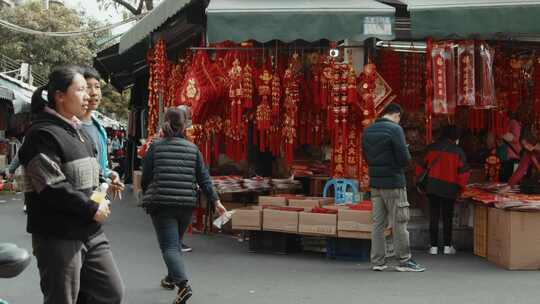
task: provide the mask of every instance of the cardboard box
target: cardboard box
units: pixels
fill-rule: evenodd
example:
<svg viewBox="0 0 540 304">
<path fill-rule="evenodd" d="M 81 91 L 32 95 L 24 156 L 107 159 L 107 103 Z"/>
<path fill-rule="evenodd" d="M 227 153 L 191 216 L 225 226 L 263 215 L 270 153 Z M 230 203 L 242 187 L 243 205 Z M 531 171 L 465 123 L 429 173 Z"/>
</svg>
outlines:
<svg viewBox="0 0 540 304">
<path fill-rule="evenodd" d="M 299 212 L 291 211 L 287 211 L 268 209 L 263 209 L 263 230 L 268 231 L 281 232 L 298 234 L 299 215 Z"/>
<path fill-rule="evenodd" d="M 288 205 L 288 201 L 286 197 L 274 196 L 259 196 L 258 201 L 261 206 L 265 205 L 278 206 L 286 206 Z"/>
<path fill-rule="evenodd" d="M 485 258 L 487 257 L 488 237 L 488 227 L 489 229 L 488 220 L 488 207 L 484 205 L 474 204 L 474 221 L 473 226 L 474 244 L 473 251 L 475 255 Z"/>
<path fill-rule="evenodd" d="M 371 211 L 359 210 L 353 210 L 345 208 L 338 208 L 338 237 L 341 238 L 369 239 L 371 239 L 372 226 L 373 226 Z M 385 229 L 385 235 L 391 234 L 391 229 Z"/>
<path fill-rule="evenodd" d="M 308 211 L 315 207 L 320 207 L 321 205 L 321 201 L 317 199 L 289 199 L 289 206 L 303 208 Z"/>
<path fill-rule="evenodd" d="M 133 191 L 136 192 L 139 190 L 141 190 L 141 185 L 142 171 L 138 170 L 134 170 L 133 173 Z"/>
<path fill-rule="evenodd" d="M 488 221 L 489 225 L 488 236 L 488 260 L 502 267 L 512 270 L 540 270 L 540 212 L 528 212 L 510 211 L 494 208 L 488 208 Z"/>
<path fill-rule="evenodd" d="M 262 214 L 262 208 L 256 206 L 248 207 L 239 209 L 235 209 L 235 212 L 232 217 L 232 230 L 249 230 L 260 231 L 262 228 L 262 221 L 263 223 Z"/>
<path fill-rule="evenodd" d="M 335 237 L 337 234 L 337 215 L 335 214 L 311 213 L 309 212 L 299 212 L 299 233 L 307 235 L 316 235 L 331 236 Z"/>
<path fill-rule="evenodd" d="M 246 204 L 237 202 L 222 202 L 223 206 L 228 210 L 242 209 L 247 207 L 251 207 Z"/>
</svg>

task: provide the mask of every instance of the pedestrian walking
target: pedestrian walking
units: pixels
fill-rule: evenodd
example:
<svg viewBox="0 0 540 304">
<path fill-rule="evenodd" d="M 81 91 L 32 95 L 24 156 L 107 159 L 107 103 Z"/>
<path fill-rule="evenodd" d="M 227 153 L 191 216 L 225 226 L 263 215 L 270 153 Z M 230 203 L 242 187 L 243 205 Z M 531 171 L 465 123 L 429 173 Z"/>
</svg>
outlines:
<svg viewBox="0 0 540 304">
<path fill-rule="evenodd" d="M 84 66 L 83 69 L 84 76 L 87 83 L 87 92 L 89 97 L 88 102 L 88 106 L 86 110 L 79 118 L 81 120 L 83 129 L 89 134 L 97 150 L 97 159 L 103 174 L 106 178 L 111 180 L 110 185 L 110 191 L 113 195 L 113 198 L 119 197 L 124 188 L 124 184 L 120 180 L 119 173 L 109 169 L 108 152 L 108 140 L 106 131 L 99 120 L 93 115 L 100 105 L 102 97 L 101 86 L 101 75 L 92 67 Z"/>
<path fill-rule="evenodd" d="M 464 190 L 468 180 L 470 173 L 465 154 L 462 148 L 458 146 L 460 135 L 459 129 L 456 126 L 450 125 L 442 129 L 440 138 L 432 144 L 428 146 L 424 161 L 424 166 L 421 168 L 417 168 L 417 176 L 426 173 L 426 181 L 425 192 L 429 200 L 430 212 L 430 245 L 429 253 L 434 255 L 438 254 L 439 244 L 439 223 L 442 212 L 443 232 L 443 254 L 455 254 L 455 249 L 452 245 L 452 227 L 455 203 L 457 198 Z"/>
<path fill-rule="evenodd" d="M 186 115 L 179 108 L 169 108 L 165 115 L 165 121 L 162 128 L 163 138 L 157 139 L 151 144 L 144 158 L 141 185 L 143 192 L 143 206 L 151 216 L 163 258 L 168 270 L 167 276 L 161 280 L 162 287 L 169 289 L 179 288 L 174 303 L 183 304 L 191 297 L 192 291 L 180 247 L 184 235 L 192 219 L 193 210 L 196 206 L 197 196 L 197 185 L 199 185 L 209 200 L 209 207 L 213 206 L 220 215 L 226 212 L 217 195 L 204 162 L 202 155 L 196 145 L 185 139 Z"/>
<path fill-rule="evenodd" d="M 87 110 L 88 102 L 87 85 L 81 68 L 76 66 L 62 66 L 53 70 L 49 77 L 48 84 L 37 89 L 32 96 L 31 110 L 36 116 L 27 132 L 25 141 L 19 152 L 19 159 L 24 169 L 25 179 L 25 190 L 28 200 L 27 231 L 32 234 L 33 253 L 36 257 L 40 275 L 40 282 L 45 304 L 76 304 L 80 292 L 91 296 L 93 303 L 122 304 L 124 297 L 124 285 L 112 254 L 109 242 L 100 224 L 111 214 L 107 202 L 100 204 L 90 199 L 92 192 L 100 183 L 100 169 L 95 157 L 96 153 L 92 140 L 82 128 L 77 117 Z M 46 93 L 46 99 L 42 96 Z"/>
<path fill-rule="evenodd" d="M 383 111 L 381 117 L 364 130 L 362 146 L 364 157 L 368 165 L 373 209 L 372 213 L 373 221 L 371 257 L 373 271 L 382 271 L 388 268 L 386 258 L 386 248 L 384 232 L 389 222 L 392 227 L 392 233 L 395 256 L 399 260 L 399 264 L 395 269 L 399 271 L 420 272 L 426 269 L 413 261 L 411 256 L 407 226 L 409 219 L 409 203 L 407 197 L 405 170 L 411 158 L 403 130 L 399 124 L 403 111 L 397 103 L 390 103 Z"/>
</svg>

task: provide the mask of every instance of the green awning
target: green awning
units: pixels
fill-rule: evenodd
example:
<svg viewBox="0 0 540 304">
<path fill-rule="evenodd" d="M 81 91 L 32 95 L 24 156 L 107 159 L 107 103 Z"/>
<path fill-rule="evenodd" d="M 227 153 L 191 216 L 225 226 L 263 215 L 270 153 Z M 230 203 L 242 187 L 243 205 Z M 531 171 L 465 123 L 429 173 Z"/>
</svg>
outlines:
<svg viewBox="0 0 540 304">
<path fill-rule="evenodd" d="M 31 104 L 31 97 L 33 93 L 34 88 L 22 83 L 16 79 L 0 74 L 0 102 L 6 101 L 10 103 L 13 107 L 14 114 L 22 113 L 26 112 L 30 112 Z"/>
<path fill-rule="evenodd" d="M 228 40 L 239 42 L 250 40 L 262 42 L 277 40 L 288 42 L 301 39 L 309 42 L 324 39 L 336 41 L 348 38 L 359 41 L 372 37 L 383 39 L 393 39 L 394 31 L 394 20 L 395 8 L 372 0 L 275 0 L 271 1 L 259 0 L 211 0 L 207 10 L 207 37 L 209 42 L 220 42 Z"/>
<path fill-rule="evenodd" d="M 538 20 L 540 13 L 540 0 L 401 0 L 408 5 L 411 21 L 411 33 L 414 38 L 424 38 L 428 37 L 439 38 L 489 38 L 534 35 L 540 34 L 540 27 Z"/>
<path fill-rule="evenodd" d="M 180 12 L 185 6 L 191 2 L 191 0 L 164 0 L 147 15 L 142 19 L 121 37 L 119 45 L 119 54 L 124 52 L 145 38 L 151 33 L 163 24 L 170 18 Z"/>
</svg>

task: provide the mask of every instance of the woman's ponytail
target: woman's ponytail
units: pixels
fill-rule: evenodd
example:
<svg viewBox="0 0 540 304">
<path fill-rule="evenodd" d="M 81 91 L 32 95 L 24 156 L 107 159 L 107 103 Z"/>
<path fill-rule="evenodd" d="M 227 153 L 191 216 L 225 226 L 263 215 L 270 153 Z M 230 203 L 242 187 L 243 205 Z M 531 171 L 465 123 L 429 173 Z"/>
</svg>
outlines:
<svg viewBox="0 0 540 304">
<path fill-rule="evenodd" d="M 46 85 L 39 87 L 33 94 L 31 98 L 31 113 L 34 114 L 38 114 L 42 112 L 45 107 L 49 104 L 49 102 L 43 98 L 43 91 L 47 90 L 48 86 L 49 85 Z"/>
</svg>

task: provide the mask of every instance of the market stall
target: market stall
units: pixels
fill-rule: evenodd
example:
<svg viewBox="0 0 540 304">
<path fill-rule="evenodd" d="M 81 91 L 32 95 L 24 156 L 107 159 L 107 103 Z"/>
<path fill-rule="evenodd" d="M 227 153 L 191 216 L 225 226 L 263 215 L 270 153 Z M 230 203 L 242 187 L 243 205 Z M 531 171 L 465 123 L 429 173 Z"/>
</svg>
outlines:
<svg viewBox="0 0 540 304">
<path fill-rule="evenodd" d="M 464 149 L 472 169 L 471 184 L 461 200 L 472 205 L 475 212 L 470 223 L 474 230 L 474 252 L 507 269 L 540 269 L 540 248 L 531 244 L 537 242 L 535 219 L 538 215 L 537 174 L 539 170 L 535 144 L 540 131 L 538 97 L 540 62 L 537 52 L 539 46 L 533 37 L 539 33 L 531 13 L 540 9 L 540 1 L 523 1 L 518 4 L 512 1 L 476 1 L 472 4 L 466 1 L 426 1 L 406 1 L 411 15 L 411 34 L 417 41 L 381 41 L 376 44 L 378 50 L 375 61 L 380 73 L 397 95 L 396 99 L 408 112 L 403 124 L 413 157 L 422 159 L 423 151 L 437 136 L 442 126 L 453 123 L 465 130 L 459 145 Z M 505 166 L 513 159 L 509 174 L 504 174 Z M 408 188 L 414 188 L 414 181 L 411 177 Z"/>
<path fill-rule="evenodd" d="M 392 100 L 391 89 L 378 73 L 374 64 L 365 64 L 363 40 L 371 38 L 393 39 L 394 8 L 374 1 L 271 1 L 218 1 L 211 1 L 207 9 L 206 43 L 172 52 L 166 39 L 157 39 L 148 53 L 147 60 L 149 71 L 148 91 L 147 142 L 140 150 L 141 157 L 149 142 L 157 137 L 162 113 L 167 107 L 185 105 L 191 107 L 193 124 L 190 134 L 201 150 L 210 169 L 221 197 L 235 202 L 258 204 L 269 217 L 263 221 L 275 231 L 338 238 L 338 210 L 325 207 L 330 201 L 321 197 L 324 184 L 331 178 L 349 180 L 355 189 L 349 189 L 348 201 L 357 200 L 359 189 L 366 190 L 368 185 L 366 164 L 363 160 L 360 146 L 362 129 L 371 123 L 386 104 Z M 364 215 L 362 227 L 344 227 L 351 237 L 368 238 L 370 226 L 369 217 Z M 280 221 L 280 214 L 290 219 L 291 223 Z M 280 206 L 267 207 L 278 201 Z M 366 209 L 357 212 L 370 214 Z"/>
</svg>

